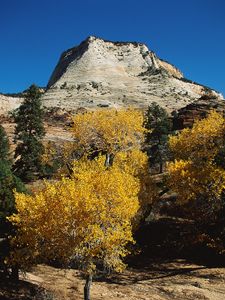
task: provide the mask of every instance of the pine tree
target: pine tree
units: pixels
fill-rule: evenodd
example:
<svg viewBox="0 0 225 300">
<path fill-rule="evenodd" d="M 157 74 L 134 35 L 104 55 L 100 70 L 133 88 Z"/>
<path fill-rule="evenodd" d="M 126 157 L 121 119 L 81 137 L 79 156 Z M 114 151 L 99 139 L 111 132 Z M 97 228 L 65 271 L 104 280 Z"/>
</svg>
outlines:
<svg viewBox="0 0 225 300">
<path fill-rule="evenodd" d="M 149 161 L 150 167 L 154 167 L 159 166 L 159 172 L 162 173 L 163 169 L 163 164 L 168 158 L 169 151 L 168 150 L 168 136 L 171 131 L 172 126 L 168 115 L 166 111 L 156 103 L 154 102 L 149 106 L 145 115 L 144 126 L 148 131 L 145 135 L 145 142 L 147 150 L 147 153 L 149 157 Z"/>
<path fill-rule="evenodd" d="M 9 151 L 9 143 L 4 129 L 0 124 L 0 264 L 6 272 L 7 268 L 4 262 L 5 258 L 9 253 L 9 241 L 8 237 L 13 234 L 14 230 L 10 222 L 7 221 L 7 217 L 11 215 L 11 214 L 15 212 L 15 207 L 14 190 L 17 190 L 19 192 L 25 192 L 25 188 L 21 181 L 12 173 L 11 168 L 11 163 Z"/>
<path fill-rule="evenodd" d="M 11 160 L 9 158 L 9 144 L 7 136 L 5 131 L 3 127 L 0 124 L 0 160 L 5 161 L 7 161 Z"/>
<path fill-rule="evenodd" d="M 31 85 L 29 89 L 27 90 L 24 101 L 18 109 L 15 114 L 15 120 L 16 124 L 15 133 L 15 142 L 17 142 L 17 146 L 15 152 L 15 157 L 16 161 L 14 166 L 15 174 L 19 177 L 24 181 L 31 181 L 36 177 L 41 174 L 42 168 L 41 157 L 44 152 L 44 148 L 41 141 L 45 133 L 43 122 L 43 109 L 41 106 L 41 101 L 40 99 L 41 93 L 37 86 Z"/>
</svg>

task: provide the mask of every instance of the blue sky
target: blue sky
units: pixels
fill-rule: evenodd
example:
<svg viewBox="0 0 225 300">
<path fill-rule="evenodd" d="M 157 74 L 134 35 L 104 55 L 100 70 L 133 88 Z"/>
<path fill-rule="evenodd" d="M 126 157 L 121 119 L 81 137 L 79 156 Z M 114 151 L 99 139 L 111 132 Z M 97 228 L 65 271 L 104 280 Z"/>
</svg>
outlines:
<svg viewBox="0 0 225 300">
<path fill-rule="evenodd" d="M 0 92 L 7 93 L 20 92 L 33 83 L 42 86 L 46 85 L 62 51 L 79 44 L 83 40 L 91 34 L 108 40 L 123 41 L 135 41 L 144 43 L 160 57 L 177 66 L 184 74 L 188 78 L 213 88 L 225 94 L 225 0 L 159 0 L 155 1 L 149 0 L 79 0 L 0 0 Z"/>
</svg>

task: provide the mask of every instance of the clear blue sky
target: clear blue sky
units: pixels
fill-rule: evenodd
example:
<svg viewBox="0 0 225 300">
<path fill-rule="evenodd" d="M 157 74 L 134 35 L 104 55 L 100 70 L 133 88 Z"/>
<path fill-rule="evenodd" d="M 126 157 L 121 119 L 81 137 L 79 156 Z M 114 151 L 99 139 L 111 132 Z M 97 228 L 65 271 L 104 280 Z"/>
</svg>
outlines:
<svg viewBox="0 0 225 300">
<path fill-rule="evenodd" d="M 225 94 L 225 0 L 219 0 L 104 0 L 5 0 L 0 0 L 0 92 L 7 93 L 18 92 L 23 90 L 33 83 L 42 86 L 46 85 L 62 51 L 77 45 L 89 35 L 94 35 L 108 40 L 123 41 L 136 41 L 145 43 L 160 57 L 170 62 L 179 68 L 184 74 L 188 78 L 213 88 Z"/>
</svg>

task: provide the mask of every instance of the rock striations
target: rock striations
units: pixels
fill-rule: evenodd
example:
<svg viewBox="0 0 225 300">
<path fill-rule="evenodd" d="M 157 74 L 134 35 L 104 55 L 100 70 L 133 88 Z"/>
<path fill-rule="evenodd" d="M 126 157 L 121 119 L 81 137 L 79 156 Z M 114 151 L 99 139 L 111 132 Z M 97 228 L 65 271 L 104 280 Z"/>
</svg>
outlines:
<svg viewBox="0 0 225 300">
<path fill-rule="evenodd" d="M 13 110 L 17 108 L 18 108 L 22 101 L 22 98 L 18 96 L 18 97 L 3 95 L 4 94 L 0 94 L 0 116 L 3 115 L 7 114 L 8 112 Z"/>
<path fill-rule="evenodd" d="M 68 50 L 63 53 L 50 79 L 47 87 L 47 91 L 43 96 L 44 105 L 48 107 L 59 107 L 68 110 L 74 110 L 81 107 L 87 108 L 135 106 L 140 108 L 144 108 L 154 101 L 169 111 L 179 109 L 200 98 L 201 96 L 210 92 L 215 97 L 222 99 L 222 95 L 206 87 L 188 80 L 184 78 L 182 73 L 175 67 L 167 62 L 158 58 L 155 53 L 148 49 L 146 45 L 140 43 L 124 42 L 115 42 L 107 41 L 91 36 L 84 41 L 78 46 Z"/>
</svg>

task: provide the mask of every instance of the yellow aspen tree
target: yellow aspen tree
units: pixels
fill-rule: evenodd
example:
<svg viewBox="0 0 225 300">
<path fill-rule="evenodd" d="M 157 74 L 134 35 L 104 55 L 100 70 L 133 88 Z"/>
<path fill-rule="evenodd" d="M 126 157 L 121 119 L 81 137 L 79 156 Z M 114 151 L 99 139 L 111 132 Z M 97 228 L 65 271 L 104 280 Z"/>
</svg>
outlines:
<svg viewBox="0 0 225 300">
<path fill-rule="evenodd" d="M 186 160 L 190 159 L 197 162 L 205 159 L 209 160 L 213 160 L 220 149 L 220 147 L 223 143 L 225 133 L 224 126 L 224 119 L 221 115 L 214 111 L 212 111 L 207 118 L 194 122 L 193 128 L 187 128 L 183 130 L 176 136 L 171 136 L 169 141 L 169 145 L 176 159 L 181 159 Z"/>
<path fill-rule="evenodd" d="M 118 110 L 112 109 L 107 109 L 76 114 L 75 116 L 71 117 L 72 121 L 72 125 L 71 132 L 74 140 L 58 144 L 51 142 L 45 145 L 45 152 L 42 157 L 43 163 L 51 169 L 57 164 L 59 167 L 56 175 L 68 174 L 71 170 L 71 164 L 74 159 L 78 159 L 83 155 L 88 155 L 90 159 L 100 154 L 104 154 L 106 156 L 105 163 L 107 166 L 111 165 L 116 154 L 123 151 L 140 148 L 144 138 L 143 133 L 147 130 L 143 128 L 143 114 L 140 110 L 130 108 Z"/>
<path fill-rule="evenodd" d="M 185 129 L 176 136 L 170 137 L 169 144 L 175 158 L 176 159 L 168 164 L 169 179 L 169 184 L 172 190 L 178 193 L 178 201 L 181 203 L 186 203 L 190 201 L 195 201 L 200 199 L 205 201 L 217 203 L 221 200 L 221 195 L 225 187 L 225 169 L 219 165 L 216 160 L 218 155 L 224 146 L 225 130 L 225 124 L 224 119 L 221 115 L 214 111 L 212 111 L 207 118 L 200 121 L 196 121 L 192 129 Z"/>
<path fill-rule="evenodd" d="M 138 149 L 131 149 L 133 150 L 120 152 L 115 156 L 114 163 L 120 168 L 122 172 L 126 172 L 132 175 L 138 179 L 140 183 L 140 189 L 138 199 L 139 197 L 139 205 L 140 203 L 139 209 L 136 215 L 133 223 L 134 231 L 140 226 L 141 220 L 144 220 L 149 214 L 153 201 L 157 201 L 158 197 L 158 189 L 152 177 L 149 172 L 149 165 L 148 158 L 147 154 L 143 152 Z"/>
<path fill-rule="evenodd" d="M 83 268 L 87 275 L 87 279 L 84 291 L 85 299 L 89 299 L 89 289 L 92 277 L 96 273 L 99 266 L 121 272 L 125 266 L 122 260 L 128 253 L 126 245 L 134 242 L 132 235 L 132 222 L 139 208 L 138 196 L 140 191 L 140 180 L 133 174 L 138 172 L 137 168 L 133 171 L 123 163 L 122 169 L 116 162 L 109 168 L 104 165 L 105 157 L 101 156 L 98 159 L 90 160 L 84 158 L 74 163 L 73 172 L 70 178 L 63 178 L 59 181 L 54 183 L 45 182 L 45 186 L 43 190 L 33 195 L 28 195 L 16 193 L 15 197 L 17 213 L 10 217 L 10 221 L 18 228 L 17 235 L 13 242 L 15 249 L 11 256 L 11 261 L 25 266 L 30 263 L 59 260 L 64 262 L 77 261 L 82 264 Z"/>
<path fill-rule="evenodd" d="M 140 145 L 143 141 L 143 134 L 145 130 L 143 127 L 143 114 L 139 110 L 131 109 L 123 110 L 119 110 L 111 109 L 94 111 L 76 115 L 72 118 L 73 122 L 72 128 L 72 132 L 77 148 L 89 154 L 96 151 L 106 154 L 105 164 L 109 166 L 112 162 L 114 157 L 118 152 L 138 147 L 140 148 Z"/>
</svg>

